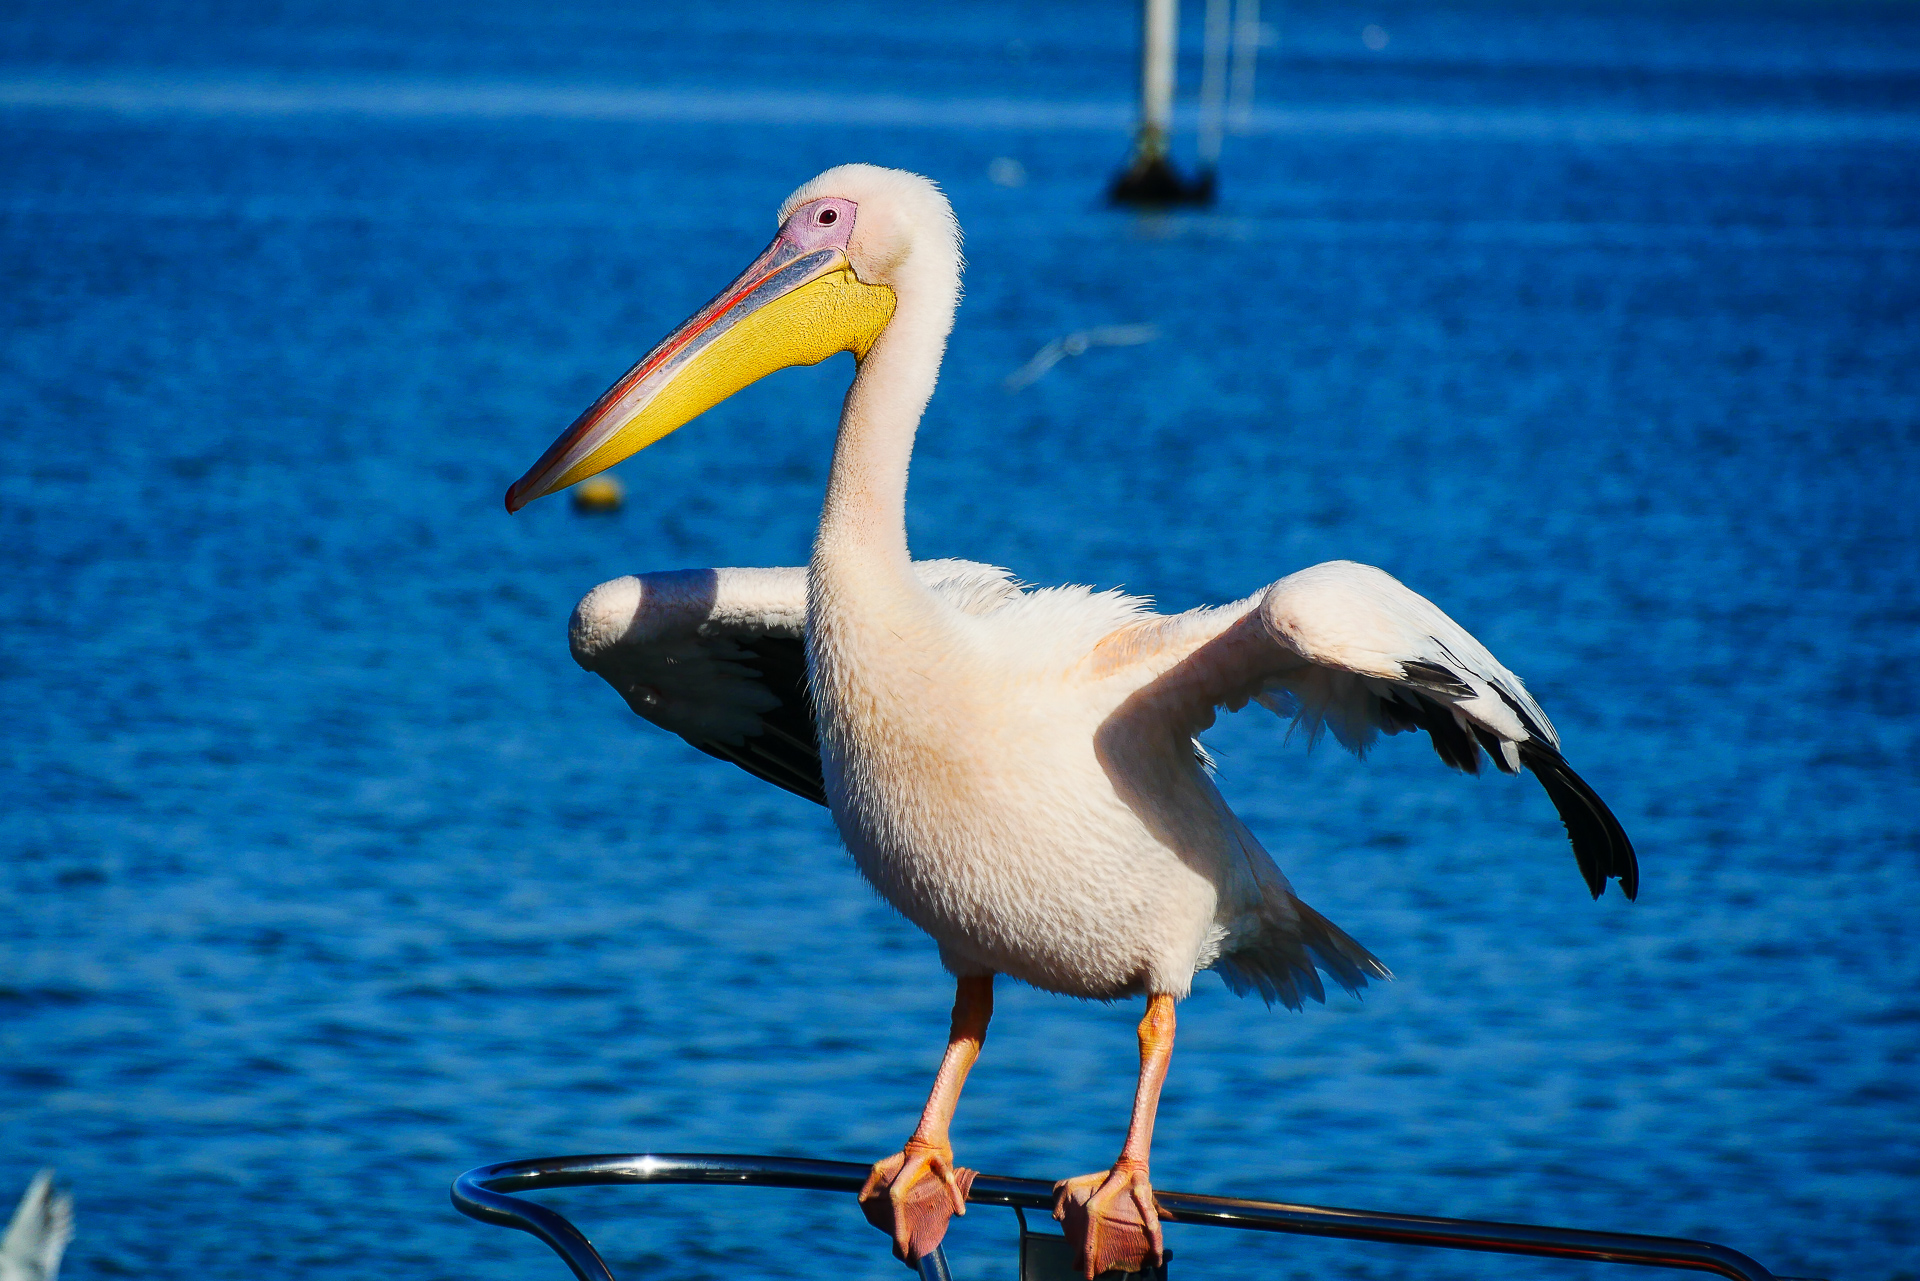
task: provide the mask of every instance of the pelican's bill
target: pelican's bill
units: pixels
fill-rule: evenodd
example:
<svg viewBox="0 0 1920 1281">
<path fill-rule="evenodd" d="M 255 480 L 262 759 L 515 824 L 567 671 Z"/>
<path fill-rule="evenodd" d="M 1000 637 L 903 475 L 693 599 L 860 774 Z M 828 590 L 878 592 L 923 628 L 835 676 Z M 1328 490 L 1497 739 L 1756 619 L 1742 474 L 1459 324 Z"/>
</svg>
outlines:
<svg viewBox="0 0 1920 1281">
<path fill-rule="evenodd" d="M 784 367 L 815 364 L 844 350 L 863 358 L 892 316 L 896 300 L 892 289 L 860 281 L 841 247 L 801 250 L 783 233 L 739 278 L 686 321 L 597 399 L 506 494 L 509 512 L 604 470 L 652 444 L 746 386 Z"/>
</svg>

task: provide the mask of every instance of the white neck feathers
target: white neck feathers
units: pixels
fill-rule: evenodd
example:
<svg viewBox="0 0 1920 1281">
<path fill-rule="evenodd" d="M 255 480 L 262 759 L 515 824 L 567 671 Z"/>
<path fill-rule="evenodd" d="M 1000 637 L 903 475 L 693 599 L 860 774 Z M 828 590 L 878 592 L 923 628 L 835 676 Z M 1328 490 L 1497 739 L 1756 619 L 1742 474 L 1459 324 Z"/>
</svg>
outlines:
<svg viewBox="0 0 1920 1281">
<path fill-rule="evenodd" d="M 877 575 L 903 594 L 925 592 L 911 572 L 904 519 L 907 478 L 916 429 L 934 390 L 958 300 L 961 263 L 955 225 L 945 201 L 929 183 L 905 199 L 878 212 L 889 261 L 869 267 L 896 293 L 896 312 L 859 367 L 845 401 L 814 553 L 814 567 L 835 575 L 856 571 L 861 579 Z"/>
</svg>

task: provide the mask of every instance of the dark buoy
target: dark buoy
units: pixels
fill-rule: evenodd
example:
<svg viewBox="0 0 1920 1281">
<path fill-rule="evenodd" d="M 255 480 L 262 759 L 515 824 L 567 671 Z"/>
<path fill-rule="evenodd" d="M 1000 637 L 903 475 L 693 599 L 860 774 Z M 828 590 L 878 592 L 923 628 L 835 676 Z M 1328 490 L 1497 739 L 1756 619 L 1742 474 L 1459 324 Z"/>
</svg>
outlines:
<svg viewBox="0 0 1920 1281">
<path fill-rule="evenodd" d="M 618 479 L 609 474 L 601 474 L 581 482 L 573 489 L 572 504 L 575 511 L 590 514 L 609 513 L 618 511 L 624 503 L 624 487 Z"/>
<path fill-rule="evenodd" d="M 1184 177 L 1174 166 L 1167 152 L 1164 136 L 1151 126 L 1143 126 L 1128 167 L 1117 175 L 1109 189 L 1108 198 L 1113 205 L 1156 208 L 1212 205 L 1216 194 L 1216 175 L 1212 169 L 1204 169 L 1190 178 Z"/>
</svg>

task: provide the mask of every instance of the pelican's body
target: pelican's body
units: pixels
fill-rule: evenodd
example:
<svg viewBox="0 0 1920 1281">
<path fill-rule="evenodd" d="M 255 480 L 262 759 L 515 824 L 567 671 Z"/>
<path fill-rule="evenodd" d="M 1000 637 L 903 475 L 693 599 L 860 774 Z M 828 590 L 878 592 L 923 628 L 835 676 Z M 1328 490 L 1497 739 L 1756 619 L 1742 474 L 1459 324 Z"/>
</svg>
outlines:
<svg viewBox="0 0 1920 1281">
<path fill-rule="evenodd" d="M 1264 851 L 1226 806 L 1189 738 L 1128 704 L 1158 675 L 1154 666 L 1096 652 L 1102 640 L 1157 617 L 1137 598 L 1076 588 L 1020 590 L 1003 570 L 959 562 L 921 566 L 941 634 L 916 646 L 906 634 L 894 665 L 854 668 L 850 680 L 828 675 L 816 640 L 811 673 L 819 723 L 855 722 L 852 733 L 819 735 L 823 794 L 864 877 L 940 945 L 943 961 L 956 974 L 998 972 L 1059 993 L 1102 1000 L 1158 990 L 1184 996 L 1195 973 L 1225 957 L 1233 981 L 1261 943 L 1287 948 L 1273 931 L 1302 930 L 1324 949 L 1336 946 L 1313 915 L 1288 920 L 1287 883 Z M 806 635 L 805 570 L 717 571 L 716 590 L 675 593 L 683 575 L 615 580 L 583 600 L 573 625 L 575 656 L 626 692 L 644 688 L 635 710 L 702 743 L 724 738 L 742 747 L 762 731 L 752 712 L 718 726 L 680 720 L 658 700 L 675 674 L 686 682 L 689 656 L 675 654 L 673 667 L 633 668 L 639 652 L 659 652 L 704 626 L 712 644 L 755 635 Z M 729 697 L 696 680 L 690 692 L 710 709 Z M 738 706 L 750 707 L 760 686 L 739 672 Z M 664 633 L 635 626 L 642 617 L 667 623 Z M 1292 993 L 1285 970 L 1274 981 Z M 1311 966 L 1298 977 L 1312 990 Z"/>
<path fill-rule="evenodd" d="M 1060 1207 L 1089 1276 L 1160 1252 L 1145 1156 L 1173 1029 L 1173 1004 L 1209 966 L 1232 986 L 1292 1005 L 1323 996 L 1317 968 L 1351 991 L 1388 973 L 1367 951 L 1297 899 L 1278 867 L 1220 796 L 1193 740 L 1216 713 L 1257 699 L 1361 750 L 1376 732 L 1426 729 L 1447 763 L 1474 773 L 1484 750 L 1505 773 L 1531 768 L 1560 810 L 1593 893 L 1615 876 L 1633 893 L 1633 851 L 1610 812 L 1562 760 L 1551 724 L 1517 679 L 1452 619 L 1381 571 L 1341 561 L 1300 571 L 1233 605 L 1163 618 L 1137 598 L 1076 588 L 1025 590 L 1003 570 L 961 562 L 913 563 L 905 538 L 905 483 L 916 425 L 932 393 L 959 292 L 959 238 L 947 202 L 925 178 L 848 165 L 806 184 L 781 208 L 781 234 L 751 269 L 618 382 L 508 494 L 510 509 L 611 465 L 768 371 L 850 349 L 860 361 L 843 412 L 813 557 L 806 569 L 687 571 L 615 580 L 583 600 L 572 625 L 575 657 L 610 680 L 642 715 L 796 793 L 827 804 L 862 875 L 934 940 L 958 984 L 953 1038 L 919 1129 L 900 1154 L 876 1166 L 866 1201 L 907 1259 L 932 1247 L 965 1189 L 946 1142 L 947 1122 L 985 1030 L 996 973 L 1079 998 L 1149 997 L 1134 1121 L 1114 1170 L 1063 1183 Z"/>
<path fill-rule="evenodd" d="M 1014 596 L 985 615 L 965 615 L 934 596 L 895 647 L 862 622 L 814 630 L 811 651 L 821 717 L 823 773 L 837 823 L 862 873 L 894 905 L 936 940 L 948 968 L 957 974 L 1003 973 L 1057 993 L 1103 999 L 1158 990 L 1184 996 L 1195 971 L 1216 959 L 1222 936 L 1259 901 L 1214 790 L 1187 743 L 1167 735 L 1113 768 L 1100 760 L 1098 731 L 1140 685 L 1139 673 L 1101 674 L 1087 660 L 1101 638 L 1134 620 L 1141 606 L 1125 597 L 1056 590 Z M 1128 805 L 1126 795 L 1155 795 L 1158 811 L 1144 813 Z"/>
</svg>

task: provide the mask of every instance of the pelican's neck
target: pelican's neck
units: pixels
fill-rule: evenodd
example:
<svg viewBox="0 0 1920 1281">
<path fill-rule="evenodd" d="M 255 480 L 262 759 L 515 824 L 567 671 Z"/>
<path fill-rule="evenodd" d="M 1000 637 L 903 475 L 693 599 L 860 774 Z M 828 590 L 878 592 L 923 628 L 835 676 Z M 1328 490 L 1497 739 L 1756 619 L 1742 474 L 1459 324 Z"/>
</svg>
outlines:
<svg viewBox="0 0 1920 1281">
<path fill-rule="evenodd" d="M 920 586 L 912 573 L 905 528 L 905 495 L 915 432 L 933 392 L 953 315 L 958 280 L 957 263 L 947 272 L 923 272 L 896 282 L 896 313 L 861 363 L 845 400 L 813 556 L 814 570 L 838 576 L 855 570 L 862 577 L 917 592 Z"/>
<path fill-rule="evenodd" d="M 846 396 L 808 576 L 806 648 L 823 768 L 832 796 L 850 776 L 841 767 L 888 730 L 912 729 L 913 719 L 892 714 L 926 704 L 941 667 L 926 656 L 953 635 L 953 616 L 918 579 L 909 556 L 905 523 L 906 486 L 915 433 L 933 392 L 958 299 L 960 260 L 958 234 L 944 201 L 924 180 L 914 179 L 900 194 L 903 208 L 883 211 L 873 224 L 874 244 L 889 249 L 884 266 L 870 267 L 896 295 L 893 315 L 861 362 Z"/>
</svg>

